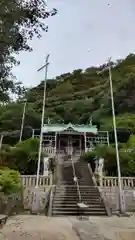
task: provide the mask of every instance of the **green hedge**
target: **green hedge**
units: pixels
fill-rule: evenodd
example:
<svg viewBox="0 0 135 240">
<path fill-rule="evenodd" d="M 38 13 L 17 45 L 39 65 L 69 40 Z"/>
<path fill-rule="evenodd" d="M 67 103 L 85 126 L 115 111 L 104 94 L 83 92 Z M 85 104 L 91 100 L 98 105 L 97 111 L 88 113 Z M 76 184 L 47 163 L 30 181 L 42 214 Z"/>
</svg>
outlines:
<svg viewBox="0 0 135 240">
<path fill-rule="evenodd" d="M 5 193 L 3 194 L 7 195 L 18 192 L 22 189 L 21 188 L 20 175 L 18 171 L 12 170 L 7 168 L 5 169 L 0 169 L 0 192 Z"/>
</svg>

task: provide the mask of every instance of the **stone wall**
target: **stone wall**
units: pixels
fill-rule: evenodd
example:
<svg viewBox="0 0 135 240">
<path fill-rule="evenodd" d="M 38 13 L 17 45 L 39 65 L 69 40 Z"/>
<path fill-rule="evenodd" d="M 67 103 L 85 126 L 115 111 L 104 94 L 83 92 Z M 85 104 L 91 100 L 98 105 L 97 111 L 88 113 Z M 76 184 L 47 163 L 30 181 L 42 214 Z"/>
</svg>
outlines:
<svg viewBox="0 0 135 240">
<path fill-rule="evenodd" d="M 23 197 L 23 201 L 24 211 L 30 211 L 32 213 L 41 213 L 46 214 L 46 206 L 48 202 L 49 196 L 51 189 L 50 185 L 45 187 L 41 187 L 36 189 L 37 188 L 24 188 Z"/>
<path fill-rule="evenodd" d="M 119 210 L 119 196 L 118 187 L 100 187 L 100 191 L 101 191 L 104 198 L 107 204 L 112 210 L 113 214 L 114 213 Z M 125 188 L 124 191 L 125 207 L 127 212 L 134 212 L 135 210 L 135 198 L 134 191 L 135 193 L 135 188 Z"/>
<path fill-rule="evenodd" d="M 28 188 L 24 188 L 23 191 L 18 193 L 6 196 L 5 197 L 4 193 L 0 193 L 0 214 L 11 215 L 18 214 L 22 213 L 27 212 L 38 214 L 38 213 L 41 214 L 43 213 L 44 215 L 47 214 L 47 204 L 49 203 L 49 199 L 51 188 L 51 186 L 45 186 L 47 187 L 32 188 L 33 187 Z"/>
<path fill-rule="evenodd" d="M 18 192 L 20 193 L 16 193 L 11 195 L 4 195 L 4 193 L 0 193 L 0 214 L 11 215 L 15 214 L 19 214 L 19 213 L 23 212 L 23 199 L 22 192 Z"/>
</svg>

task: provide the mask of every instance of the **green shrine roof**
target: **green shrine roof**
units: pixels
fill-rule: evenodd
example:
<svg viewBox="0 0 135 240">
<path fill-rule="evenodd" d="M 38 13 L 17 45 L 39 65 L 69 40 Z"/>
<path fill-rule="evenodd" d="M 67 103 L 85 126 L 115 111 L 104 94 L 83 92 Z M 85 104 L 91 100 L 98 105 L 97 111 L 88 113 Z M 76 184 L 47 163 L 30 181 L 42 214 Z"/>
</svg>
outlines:
<svg viewBox="0 0 135 240">
<path fill-rule="evenodd" d="M 97 134 L 98 132 L 97 126 L 95 125 L 75 125 L 70 123 L 68 124 L 44 124 L 43 130 L 44 134 L 46 131 L 46 133 L 51 132 L 62 132 L 67 130 L 71 130 L 70 129 L 79 133 L 79 132 L 82 133 L 90 133 Z"/>
</svg>

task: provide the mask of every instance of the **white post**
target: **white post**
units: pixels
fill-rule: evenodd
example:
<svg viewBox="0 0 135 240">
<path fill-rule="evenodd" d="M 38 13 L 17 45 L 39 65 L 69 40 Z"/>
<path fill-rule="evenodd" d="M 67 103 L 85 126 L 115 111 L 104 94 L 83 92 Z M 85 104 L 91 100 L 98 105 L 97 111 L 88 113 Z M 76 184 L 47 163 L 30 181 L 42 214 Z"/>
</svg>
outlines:
<svg viewBox="0 0 135 240">
<path fill-rule="evenodd" d="M 117 132 L 116 127 L 116 120 L 115 113 L 114 100 L 113 91 L 112 80 L 111 63 L 111 58 L 109 58 L 108 61 L 109 77 L 110 88 L 111 100 L 112 109 L 113 123 L 114 132 L 115 140 L 116 156 L 117 163 L 118 177 L 119 194 L 119 204 L 120 212 L 123 213 L 125 212 L 125 203 L 124 194 L 122 190 L 121 176 L 120 165 L 119 153 L 118 146 Z M 96 73 L 99 74 L 102 72 L 106 70 L 107 69 L 103 69 L 102 71 Z"/>
<path fill-rule="evenodd" d="M 98 168 L 99 180 L 101 188 L 103 185 L 103 169 L 104 159 L 102 158 L 99 159 Z"/>
<path fill-rule="evenodd" d="M 109 134 L 107 130 L 107 141 L 108 147 L 110 145 L 109 140 Z"/>
<path fill-rule="evenodd" d="M 79 140 L 80 144 L 80 156 L 82 151 L 82 150 L 81 137 L 81 135 Z"/>
<path fill-rule="evenodd" d="M 57 148 L 57 132 L 55 132 L 55 154 L 56 156 Z"/>
<path fill-rule="evenodd" d="M 60 154 L 60 138 L 58 141 L 58 150 Z"/>
<path fill-rule="evenodd" d="M 3 137 L 5 136 L 1 135 L 0 140 L 0 150 L 2 147 Z"/>
<path fill-rule="evenodd" d="M 117 134 L 116 125 L 116 121 L 115 112 L 114 101 L 113 92 L 112 79 L 111 64 L 110 66 L 111 57 L 108 62 L 109 64 L 109 74 L 110 90 L 111 96 L 112 110 L 113 120 L 114 132 L 115 140 L 116 154 L 117 164 L 118 176 L 119 192 L 119 199 L 120 211 L 121 213 L 125 212 L 124 195 L 123 197 L 122 187 L 121 178 L 120 163 L 119 155 L 118 144 Z"/>
<path fill-rule="evenodd" d="M 40 167 L 41 157 L 42 149 L 42 145 L 43 133 L 44 119 L 45 111 L 46 95 L 46 84 L 47 80 L 48 66 L 49 63 L 48 62 L 49 55 L 47 55 L 46 60 L 46 61 L 45 65 L 38 70 L 39 71 L 43 69 L 44 67 L 45 69 L 45 73 L 44 88 L 44 94 L 43 98 L 42 111 L 41 125 L 40 134 L 40 141 L 39 146 L 38 161 L 37 173 L 36 184 L 36 189 L 38 186 L 39 179 Z"/>
<path fill-rule="evenodd" d="M 22 138 L 24 126 L 25 115 L 26 109 L 27 101 L 25 101 L 23 111 L 22 121 L 21 124 L 20 137 L 19 141 L 21 142 L 22 140 Z"/>
<path fill-rule="evenodd" d="M 35 134 L 35 129 L 32 129 L 32 138 L 34 138 Z"/>
<path fill-rule="evenodd" d="M 84 138 L 85 150 L 85 154 L 87 152 L 87 148 L 86 141 L 86 133 L 84 133 Z"/>
<path fill-rule="evenodd" d="M 98 167 L 99 161 L 100 160 L 96 159 L 95 164 L 95 173 L 98 173 Z"/>
<path fill-rule="evenodd" d="M 48 169 L 48 165 L 49 159 L 48 157 L 44 157 L 44 168 L 43 175 L 46 177 L 48 177 L 48 173 L 49 173 Z"/>
</svg>

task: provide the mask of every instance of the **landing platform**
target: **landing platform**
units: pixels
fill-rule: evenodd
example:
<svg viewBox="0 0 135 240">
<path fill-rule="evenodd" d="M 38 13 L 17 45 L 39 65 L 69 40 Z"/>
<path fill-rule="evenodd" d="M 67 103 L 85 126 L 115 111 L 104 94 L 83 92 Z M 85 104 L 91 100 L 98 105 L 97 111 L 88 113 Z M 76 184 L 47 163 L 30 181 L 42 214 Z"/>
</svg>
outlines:
<svg viewBox="0 0 135 240">
<path fill-rule="evenodd" d="M 19 215 L 9 218 L 5 226 L 1 231 L 0 236 L 0 240 L 8 239 L 13 240 L 39 240 L 43 239 L 52 240 L 60 240 L 58 239 L 67 240 L 80 240 L 78 239 L 87 240 L 102 240 L 100 239 L 109 240 L 135 240 L 135 216 L 130 217 L 126 218 L 112 217 L 111 218 L 105 217 L 91 217 L 87 220 L 79 220 L 74 217 L 64 218 L 57 217 L 53 218 L 43 216 Z"/>
</svg>

